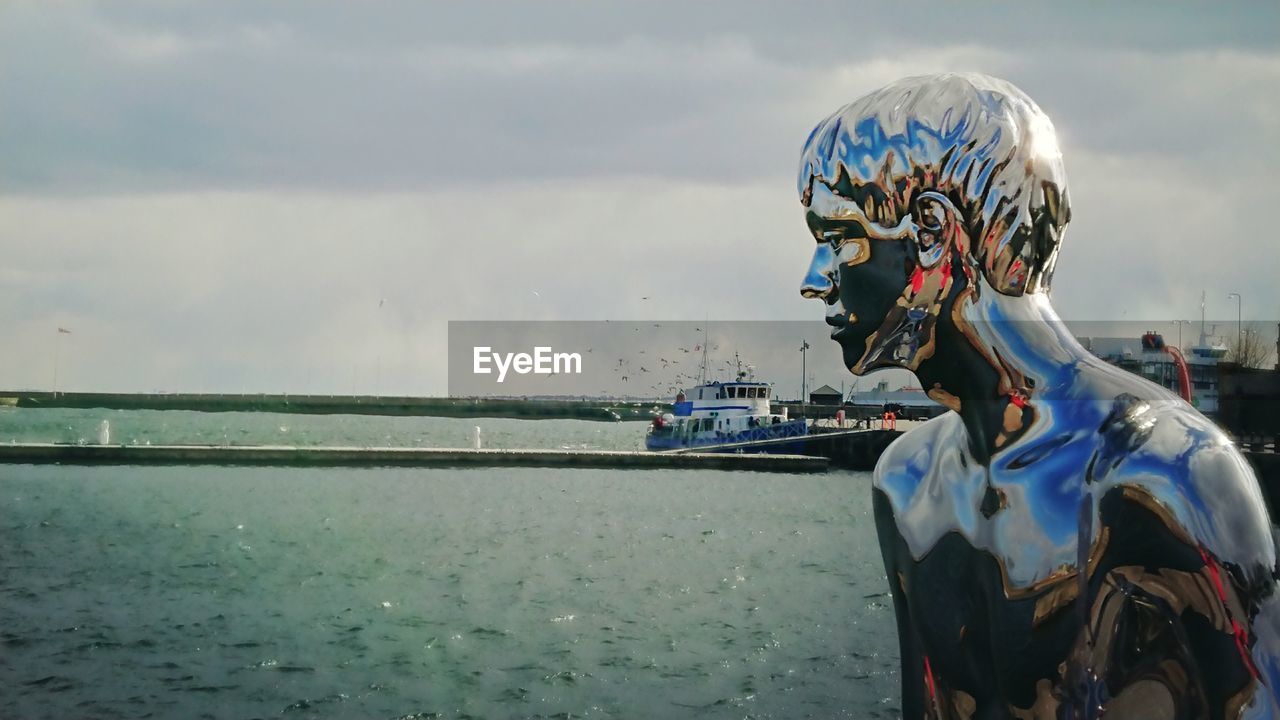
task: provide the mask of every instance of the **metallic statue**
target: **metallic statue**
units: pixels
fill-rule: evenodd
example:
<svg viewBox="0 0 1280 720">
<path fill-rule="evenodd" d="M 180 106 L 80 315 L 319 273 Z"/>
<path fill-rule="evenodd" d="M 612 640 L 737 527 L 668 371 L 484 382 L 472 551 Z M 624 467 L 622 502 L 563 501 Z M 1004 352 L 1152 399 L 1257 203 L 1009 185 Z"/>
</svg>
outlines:
<svg viewBox="0 0 1280 720">
<path fill-rule="evenodd" d="M 847 367 L 857 375 L 888 366 L 912 370 L 931 398 L 953 410 L 896 440 L 878 463 L 873 488 L 877 528 L 898 622 L 905 718 L 1195 718 L 1280 717 L 1280 613 L 1275 542 L 1257 482 L 1240 454 L 1216 426 L 1166 390 L 1098 360 L 1077 343 L 1050 306 L 1048 293 L 1057 253 L 1071 214 L 1063 165 L 1051 121 L 1026 95 L 1007 82 L 971 73 L 900 80 L 841 109 L 819 124 L 804 146 L 798 182 L 807 224 L 818 245 L 801 293 L 824 301 Z"/>
</svg>

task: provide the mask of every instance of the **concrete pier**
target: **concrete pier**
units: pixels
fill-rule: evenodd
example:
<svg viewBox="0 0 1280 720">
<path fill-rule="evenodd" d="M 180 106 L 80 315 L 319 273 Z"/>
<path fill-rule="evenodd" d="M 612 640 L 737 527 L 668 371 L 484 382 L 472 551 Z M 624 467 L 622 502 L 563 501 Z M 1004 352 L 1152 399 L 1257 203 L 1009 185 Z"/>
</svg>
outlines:
<svg viewBox="0 0 1280 720">
<path fill-rule="evenodd" d="M 774 448 L 792 449 L 800 447 L 805 456 L 820 456 L 828 459 L 832 466 L 847 469 L 869 471 L 873 469 L 880 456 L 892 441 L 902 434 L 905 430 L 863 429 L 849 429 L 814 427 L 808 435 L 802 436 L 702 446 L 696 449 L 696 453 L 743 453 L 762 452 Z M 681 449 L 662 453 L 670 455 L 689 455 L 695 451 Z"/>
<path fill-rule="evenodd" d="M 263 446 L 139 445 L 86 445 L 30 443 L 0 445 L 0 464 L 298 466 L 344 466 L 367 467 L 392 466 L 425 467 L 507 466 L 629 469 L 633 468 L 712 469 L 781 472 L 824 472 L 828 466 L 827 458 L 818 456 L 734 453 L 656 453 L 646 452 L 512 449 L 395 448 Z"/>
</svg>

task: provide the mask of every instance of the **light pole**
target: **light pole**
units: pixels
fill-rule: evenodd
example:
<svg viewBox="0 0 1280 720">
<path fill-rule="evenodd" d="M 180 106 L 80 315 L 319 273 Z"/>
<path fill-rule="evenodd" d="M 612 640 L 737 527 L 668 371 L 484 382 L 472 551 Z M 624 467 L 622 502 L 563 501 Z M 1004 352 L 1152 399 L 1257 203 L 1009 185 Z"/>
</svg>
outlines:
<svg viewBox="0 0 1280 720">
<path fill-rule="evenodd" d="M 55 338 L 55 347 L 53 369 L 53 396 L 56 398 L 58 394 L 58 376 L 60 353 L 61 336 L 65 334 L 71 334 L 70 331 L 61 327 L 57 327 Z"/>
<path fill-rule="evenodd" d="M 1236 348 L 1237 361 L 1240 360 L 1239 356 L 1242 349 L 1241 345 L 1243 340 L 1242 333 L 1242 300 L 1240 294 L 1234 292 L 1227 295 L 1228 299 L 1235 298 L 1237 301 L 1238 321 L 1237 326 L 1237 350 Z"/>
<path fill-rule="evenodd" d="M 811 348 L 807 341 L 802 340 L 802 344 L 799 350 L 802 355 L 802 378 L 801 397 L 802 415 L 804 406 L 807 401 L 807 350 Z"/>
</svg>

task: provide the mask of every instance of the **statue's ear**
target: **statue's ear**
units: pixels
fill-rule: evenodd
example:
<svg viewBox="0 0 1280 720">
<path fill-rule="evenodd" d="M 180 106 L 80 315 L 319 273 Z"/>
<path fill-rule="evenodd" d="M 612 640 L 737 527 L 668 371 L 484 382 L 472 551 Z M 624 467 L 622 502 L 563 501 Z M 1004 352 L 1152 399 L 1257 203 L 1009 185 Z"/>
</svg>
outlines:
<svg viewBox="0 0 1280 720">
<path fill-rule="evenodd" d="M 1070 221 L 1070 204 L 1065 189 L 1060 192 L 1058 187 L 1055 183 L 1045 180 L 1042 184 L 1044 207 L 1054 226 L 1059 232 Z"/>
<path fill-rule="evenodd" d="M 1042 183 L 1043 201 L 1041 207 L 1032 209 L 1032 243 L 1031 272 L 1027 290 L 1049 287 L 1056 258 L 1064 229 L 1070 218 L 1070 203 L 1065 191 L 1060 192 L 1056 184 L 1046 181 Z"/>
<path fill-rule="evenodd" d="M 961 221 L 960 214 L 950 200 L 943 194 L 933 191 L 925 191 L 915 197 L 912 210 L 916 251 L 921 264 L 926 267 L 932 267 L 940 261 L 945 251 L 945 239 L 953 236 Z"/>
</svg>

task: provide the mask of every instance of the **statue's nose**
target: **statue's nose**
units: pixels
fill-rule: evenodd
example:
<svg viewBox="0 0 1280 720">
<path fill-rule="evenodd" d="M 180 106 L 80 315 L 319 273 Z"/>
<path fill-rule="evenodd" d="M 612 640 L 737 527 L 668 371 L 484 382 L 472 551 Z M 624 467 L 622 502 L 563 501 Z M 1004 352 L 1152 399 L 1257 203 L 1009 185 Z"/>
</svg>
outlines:
<svg viewBox="0 0 1280 720">
<path fill-rule="evenodd" d="M 801 286 L 802 297 L 826 299 L 833 296 L 835 288 L 835 272 L 834 255 L 830 245 L 824 243 L 817 245 L 813 258 Z"/>
</svg>

